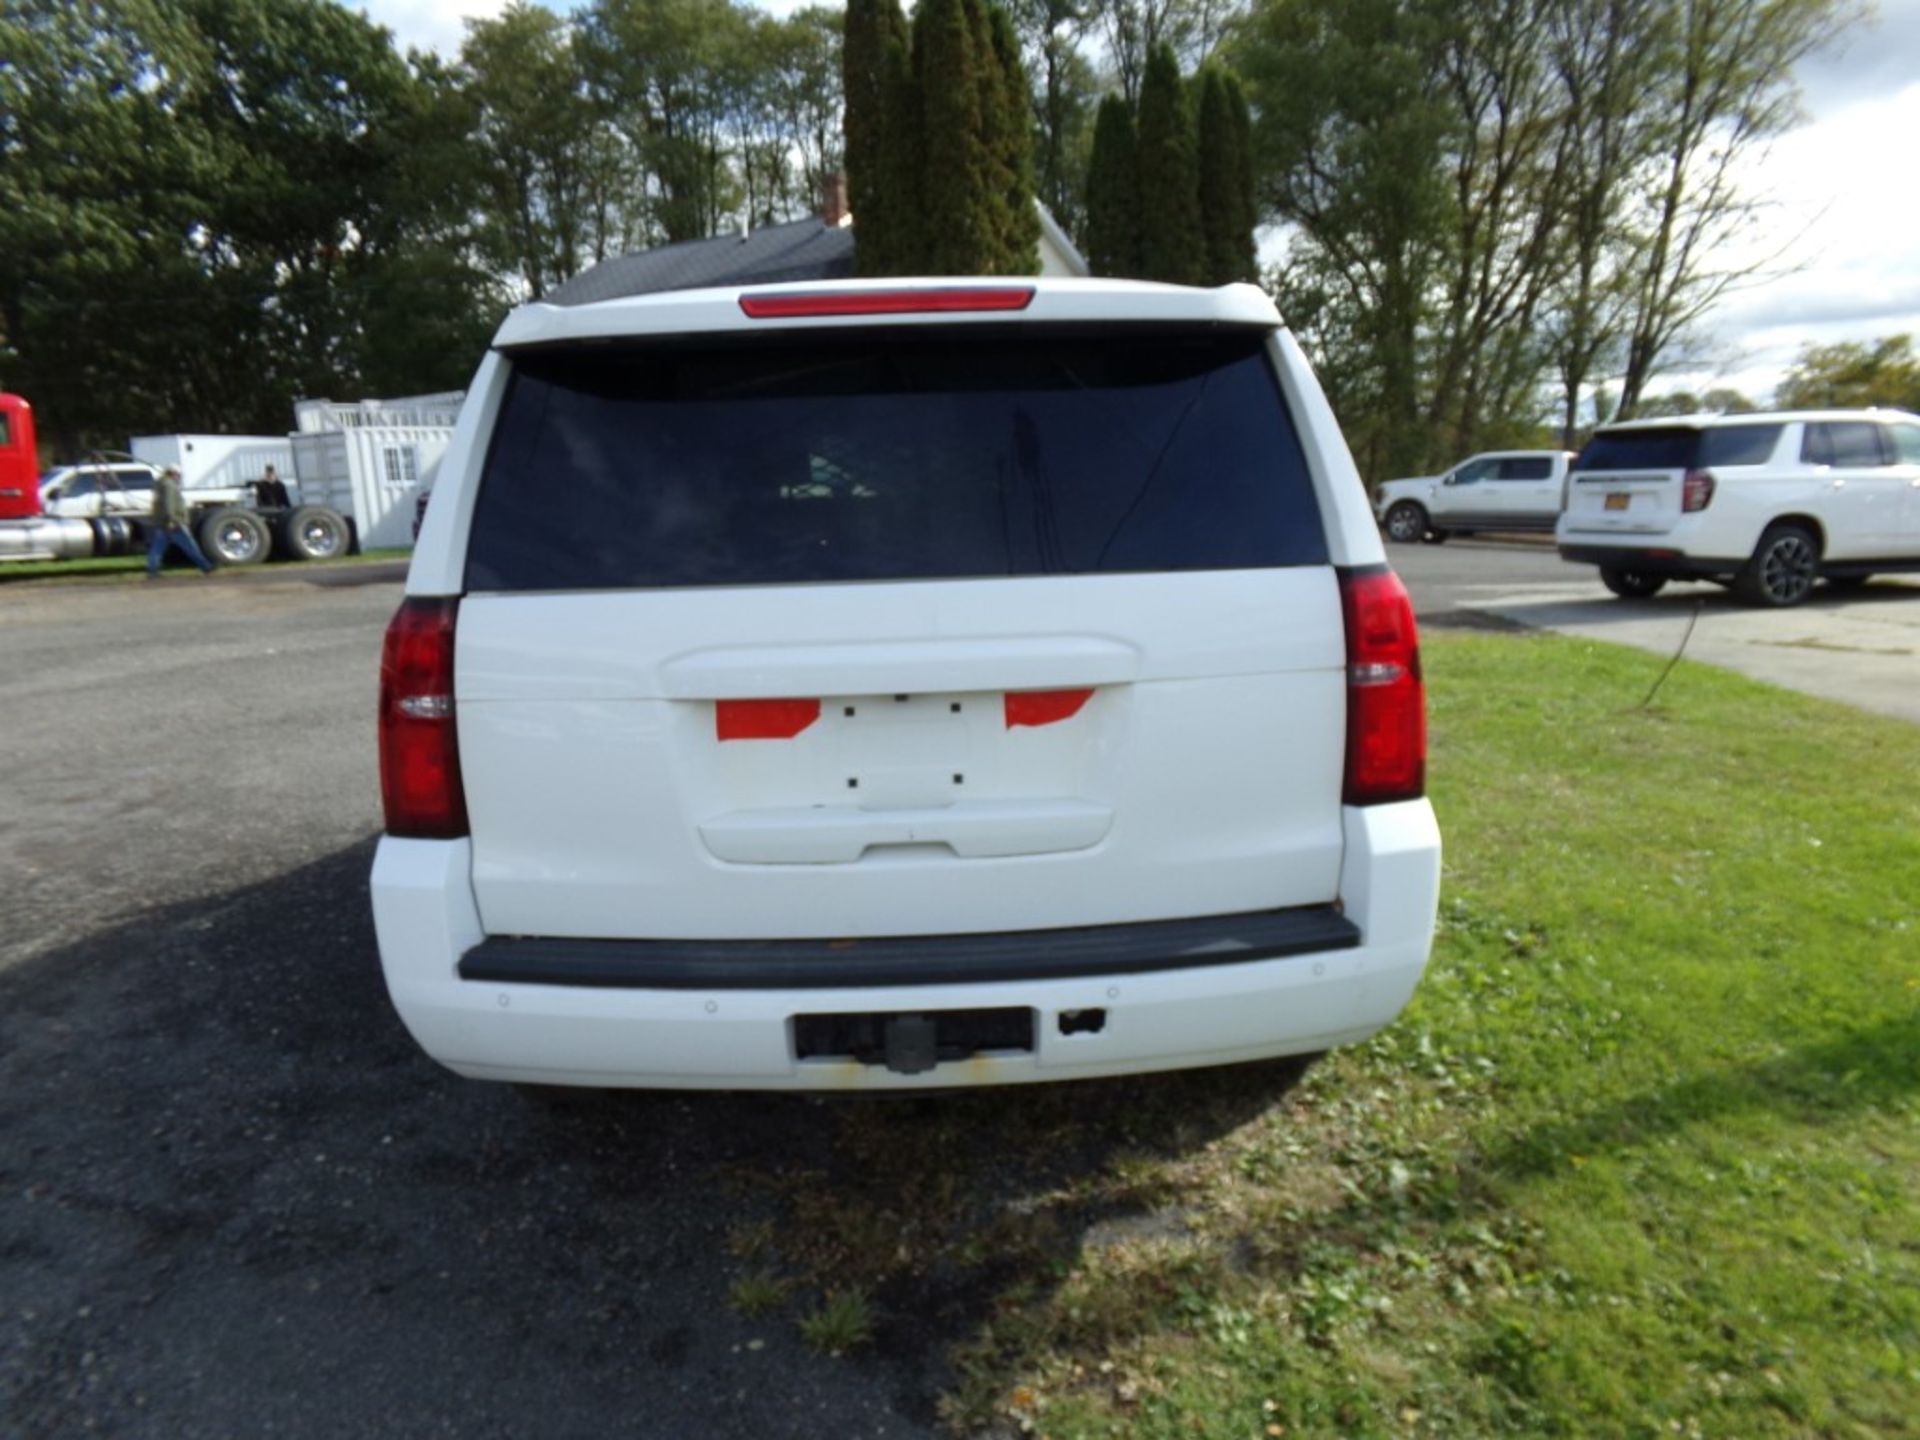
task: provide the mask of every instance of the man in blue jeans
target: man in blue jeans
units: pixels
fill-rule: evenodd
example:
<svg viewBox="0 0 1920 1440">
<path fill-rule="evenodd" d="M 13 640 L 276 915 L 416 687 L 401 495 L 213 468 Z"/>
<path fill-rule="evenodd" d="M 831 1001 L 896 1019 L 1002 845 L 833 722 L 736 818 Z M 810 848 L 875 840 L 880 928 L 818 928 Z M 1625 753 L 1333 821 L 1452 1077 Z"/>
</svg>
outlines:
<svg viewBox="0 0 1920 1440">
<path fill-rule="evenodd" d="M 197 544 L 188 526 L 189 512 L 182 493 L 179 468 L 169 466 L 162 473 L 154 487 L 153 507 L 149 519 L 149 541 L 147 559 L 147 579 L 158 579 L 162 560 L 169 546 L 177 546 L 204 576 L 214 569 Z"/>
</svg>

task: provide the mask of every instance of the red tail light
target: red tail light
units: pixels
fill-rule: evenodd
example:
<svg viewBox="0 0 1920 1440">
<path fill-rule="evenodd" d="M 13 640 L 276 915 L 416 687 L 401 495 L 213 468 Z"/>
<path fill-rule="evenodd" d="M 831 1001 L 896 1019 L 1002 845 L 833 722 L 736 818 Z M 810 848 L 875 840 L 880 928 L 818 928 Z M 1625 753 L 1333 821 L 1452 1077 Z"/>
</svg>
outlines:
<svg viewBox="0 0 1920 1440">
<path fill-rule="evenodd" d="M 383 649 L 379 709 L 380 772 L 387 833 L 398 837 L 447 839 L 465 836 L 470 832 L 459 765 L 454 704 L 454 645 L 458 598 L 410 597 L 403 601 L 388 628 Z"/>
<path fill-rule="evenodd" d="M 983 311 L 1022 311 L 1032 302 L 1035 292 L 1032 287 L 1005 286 L 999 287 L 974 286 L 970 287 L 932 287 L 882 290 L 818 291 L 797 291 L 741 296 L 738 304 L 747 317 L 757 319 L 803 318 L 887 314 L 944 313 Z"/>
<path fill-rule="evenodd" d="M 1712 474 L 1707 470 L 1696 469 L 1687 471 L 1683 480 L 1682 513 L 1692 513 L 1706 509 L 1713 496 L 1716 482 Z"/>
<path fill-rule="evenodd" d="M 1423 795 L 1426 746 L 1424 695 L 1413 606 L 1399 577 L 1384 567 L 1342 573 L 1341 587 L 1347 646 L 1347 739 L 1344 794 L 1346 804 L 1361 805 L 1416 799 Z"/>
</svg>

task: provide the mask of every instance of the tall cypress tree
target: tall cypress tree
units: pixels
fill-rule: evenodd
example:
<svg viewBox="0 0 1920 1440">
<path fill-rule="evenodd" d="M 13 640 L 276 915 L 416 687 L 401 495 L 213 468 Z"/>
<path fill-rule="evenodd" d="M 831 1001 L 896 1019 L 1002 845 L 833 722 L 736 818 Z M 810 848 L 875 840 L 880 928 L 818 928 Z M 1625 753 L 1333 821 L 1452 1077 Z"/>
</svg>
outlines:
<svg viewBox="0 0 1920 1440">
<path fill-rule="evenodd" d="M 977 197 L 985 246 L 971 268 L 978 273 L 1001 273 L 1008 268 L 1007 243 L 1012 221 L 1007 198 L 1012 183 L 1007 168 L 1006 119 L 1001 70 L 994 48 L 992 25 L 985 0 L 962 0 L 977 92 L 980 193 Z"/>
<path fill-rule="evenodd" d="M 1086 189 L 1086 240 L 1088 265 L 1096 276 L 1131 277 L 1140 275 L 1140 202 L 1137 147 L 1132 112 L 1123 96 L 1112 94 L 1103 99 L 1097 114 Z"/>
<path fill-rule="evenodd" d="M 1040 268 L 1039 245 L 1041 231 L 1035 196 L 1034 167 L 1034 129 L 1030 110 L 1028 80 L 1020 52 L 1020 43 L 1009 14 L 1000 4 L 990 5 L 991 45 L 998 81 L 997 149 L 1000 155 L 999 178 L 1004 190 L 1003 212 L 1007 224 L 1001 240 L 1002 261 L 998 274 L 1037 274 Z"/>
<path fill-rule="evenodd" d="M 1207 283 L 1218 285 L 1253 278 L 1253 245 L 1250 195 L 1243 194 L 1243 182 L 1251 172 L 1244 162 L 1243 135 L 1236 121 L 1229 87 L 1235 82 L 1218 67 L 1209 64 L 1201 78 L 1197 127 L 1199 204 L 1205 249 Z"/>
<path fill-rule="evenodd" d="M 1187 284 L 1205 283 L 1207 262 L 1199 208 L 1199 187 L 1192 111 L 1172 48 L 1163 44 L 1150 50 L 1141 87 L 1138 136 L 1142 273 L 1148 278 Z"/>
<path fill-rule="evenodd" d="M 979 67 L 965 0 L 922 0 L 913 25 L 913 78 L 920 100 L 922 165 L 919 219 L 925 242 L 913 268 L 928 274 L 972 274 L 991 259 L 992 249 L 991 213 L 987 198 L 993 188 L 983 135 Z"/>
<path fill-rule="evenodd" d="M 1238 76 L 1231 71 L 1225 71 L 1223 78 L 1232 123 L 1234 166 L 1231 174 L 1233 203 L 1235 207 L 1234 235 L 1240 268 L 1233 278 L 1259 283 L 1256 236 L 1258 213 L 1254 192 L 1254 168 L 1253 145 L 1249 107 L 1244 88 Z"/>
<path fill-rule="evenodd" d="M 863 260 L 859 266 L 862 274 L 908 275 L 925 272 L 927 243 L 923 209 L 924 143 L 920 94 L 913 73 L 911 36 L 903 24 L 899 32 L 888 40 L 883 57 L 883 134 L 880 155 L 881 184 L 889 195 L 888 235 L 884 257 L 870 265 Z M 856 236 L 856 256 L 862 253 L 865 243 Z M 856 229 L 860 219 L 855 211 Z"/>
<path fill-rule="evenodd" d="M 845 157 L 850 207 L 858 225 L 857 263 L 862 274 L 897 274 L 902 250 L 900 226 L 911 222 L 913 211 L 907 197 L 900 194 L 889 150 L 899 145 L 897 99 L 889 95 L 889 71 L 900 64 L 909 33 L 898 0 L 848 0 L 845 16 L 843 56 Z"/>
</svg>

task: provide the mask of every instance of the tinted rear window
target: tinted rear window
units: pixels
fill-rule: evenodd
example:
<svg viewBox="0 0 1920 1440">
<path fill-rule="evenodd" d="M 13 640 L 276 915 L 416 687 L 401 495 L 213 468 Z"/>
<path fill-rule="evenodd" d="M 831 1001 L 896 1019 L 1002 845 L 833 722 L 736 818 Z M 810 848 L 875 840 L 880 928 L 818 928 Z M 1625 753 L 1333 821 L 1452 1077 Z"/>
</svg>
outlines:
<svg viewBox="0 0 1920 1440">
<path fill-rule="evenodd" d="M 885 334 L 518 356 L 477 497 L 466 580 L 472 590 L 619 588 L 1269 567 L 1327 563 L 1326 546 L 1301 449 L 1258 333 L 1054 335 L 1029 331 L 1011 336 Z"/>
<path fill-rule="evenodd" d="M 1678 426 L 1596 433 L 1574 462 L 1575 470 L 1675 470 L 1765 463 L 1771 456 L 1784 427 L 1776 423 L 1717 427 L 1701 430 Z"/>
</svg>

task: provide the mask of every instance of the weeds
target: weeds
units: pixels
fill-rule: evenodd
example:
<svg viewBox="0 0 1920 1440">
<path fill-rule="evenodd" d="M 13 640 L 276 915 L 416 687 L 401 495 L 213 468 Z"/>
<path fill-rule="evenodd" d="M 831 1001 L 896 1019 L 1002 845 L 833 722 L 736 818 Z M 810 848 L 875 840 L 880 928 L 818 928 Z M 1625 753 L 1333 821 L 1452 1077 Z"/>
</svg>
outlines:
<svg viewBox="0 0 1920 1440">
<path fill-rule="evenodd" d="M 838 1290 L 830 1293 L 820 1307 L 800 1320 L 800 1331 L 806 1342 L 819 1351 L 834 1356 L 842 1355 L 867 1343 L 873 1331 L 873 1314 L 865 1296 L 859 1290 Z"/>
</svg>

